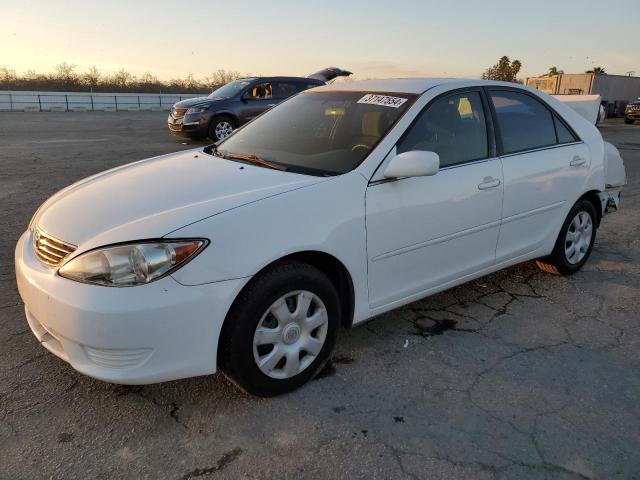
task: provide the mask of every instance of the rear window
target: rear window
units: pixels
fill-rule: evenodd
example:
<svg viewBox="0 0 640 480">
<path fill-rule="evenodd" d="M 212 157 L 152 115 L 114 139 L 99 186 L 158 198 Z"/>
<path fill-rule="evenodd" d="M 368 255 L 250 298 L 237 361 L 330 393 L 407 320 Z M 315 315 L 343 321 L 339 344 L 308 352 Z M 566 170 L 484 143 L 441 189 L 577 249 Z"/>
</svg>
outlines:
<svg viewBox="0 0 640 480">
<path fill-rule="evenodd" d="M 510 91 L 497 91 L 489 92 L 496 112 L 499 134 L 505 154 L 528 150 L 557 144 L 554 122 L 551 112 L 541 102 L 526 94 Z"/>
</svg>

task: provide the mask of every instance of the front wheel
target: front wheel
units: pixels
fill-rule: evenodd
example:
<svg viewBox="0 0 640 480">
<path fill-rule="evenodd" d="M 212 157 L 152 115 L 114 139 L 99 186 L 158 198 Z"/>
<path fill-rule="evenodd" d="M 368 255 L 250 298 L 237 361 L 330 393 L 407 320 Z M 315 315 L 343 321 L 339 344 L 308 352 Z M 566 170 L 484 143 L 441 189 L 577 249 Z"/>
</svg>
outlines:
<svg viewBox="0 0 640 480">
<path fill-rule="evenodd" d="M 595 241 L 597 226 L 597 215 L 593 204 L 585 198 L 576 203 L 569 213 L 563 225 L 551 255 L 537 261 L 537 265 L 544 271 L 555 274 L 569 275 L 575 273 L 581 269 L 589 257 Z"/>
<path fill-rule="evenodd" d="M 626 118 L 624 120 L 625 125 L 626 124 L 632 124 L 634 123 L 634 119 Z"/>
<path fill-rule="evenodd" d="M 210 124 L 209 129 L 209 137 L 212 141 L 217 142 L 229 136 L 233 131 L 235 127 L 235 123 L 231 117 L 224 115 L 220 115 L 213 118 Z"/>
<path fill-rule="evenodd" d="M 282 394 L 298 388 L 316 375 L 329 359 L 336 341 L 340 320 L 339 298 L 334 286 L 324 274 L 310 265 L 296 261 L 284 261 L 261 273 L 244 289 L 236 300 L 225 322 L 220 343 L 220 365 L 223 372 L 237 385 L 250 394 L 267 397 Z"/>
</svg>

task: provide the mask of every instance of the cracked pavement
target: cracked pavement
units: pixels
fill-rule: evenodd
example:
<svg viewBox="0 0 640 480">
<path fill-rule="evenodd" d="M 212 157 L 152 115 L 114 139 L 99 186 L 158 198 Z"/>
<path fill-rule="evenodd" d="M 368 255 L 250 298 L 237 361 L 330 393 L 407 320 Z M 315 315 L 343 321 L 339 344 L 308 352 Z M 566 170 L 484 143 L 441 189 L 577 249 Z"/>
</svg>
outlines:
<svg viewBox="0 0 640 480">
<path fill-rule="evenodd" d="M 623 193 L 622 210 L 604 219 L 592 255 L 582 272 L 572 277 L 553 276 L 539 271 L 533 263 L 526 263 L 461 286 L 378 317 L 362 326 L 341 332 L 333 363 L 315 380 L 297 392 L 273 399 L 256 399 L 237 392 L 220 374 L 142 387 L 113 385 L 85 377 L 42 348 L 29 330 L 15 285 L 12 260 L 15 243 L 39 204 L 61 187 L 103 169 L 186 147 L 166 133 L 165 113 L 1 113 L 0 120 L 0 201 L 3 208 L 0 271 L 0 479 L 37 478 L 167 478 L 171 479 L 252 478 L 569 479 L 640 479 L 640 305 L 640 125 L 628 126 L 615 119 L 601 128 L 605 138 L 618 146 L 625 160 L 629 184 Z"/>
</svg>

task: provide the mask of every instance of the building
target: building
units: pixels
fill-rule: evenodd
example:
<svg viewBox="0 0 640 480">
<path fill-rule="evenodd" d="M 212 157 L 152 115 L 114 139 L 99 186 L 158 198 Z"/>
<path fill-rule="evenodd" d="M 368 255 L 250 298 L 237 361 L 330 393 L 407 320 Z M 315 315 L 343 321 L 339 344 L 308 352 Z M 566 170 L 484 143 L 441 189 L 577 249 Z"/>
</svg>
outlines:
<svg viewBox="0 0 640 480">
<path fill-rule="evenodd" d="M 593 94 L 600 95 L 607 112 L 608 116 L 622 116 L 627 103 L 640 97 L 640 77 L 587 73 L 567 74 L 547 75 L 538 77 L 530 77 L 526 79 L 526 85 L 549 94 L 559 95 L 566 94 Z"/>
</svg>

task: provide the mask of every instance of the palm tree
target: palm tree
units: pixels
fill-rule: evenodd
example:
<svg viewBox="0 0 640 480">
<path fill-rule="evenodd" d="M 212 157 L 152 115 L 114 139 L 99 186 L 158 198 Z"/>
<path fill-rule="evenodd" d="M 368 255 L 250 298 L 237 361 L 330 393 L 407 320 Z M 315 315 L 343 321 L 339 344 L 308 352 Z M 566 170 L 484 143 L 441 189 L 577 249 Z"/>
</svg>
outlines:
<svg viewBox="0 0 640 480">
<path fill-rule="evenodd" d="M 557 70 L 559 69 L 555 66 L 553 66 L 549 68 L 548 76 L 553 76 L 555 75 L 564 74 L 564 71 L 562 70 Z"/>
<path fill-rule="evenodd" d="M 590 70 L 588 70 L 584 73 L 590 73 L 606 75 L 605 69 L 604 67 L 598 66 L 599 67 L 595 67 Z"/>
</svg>

